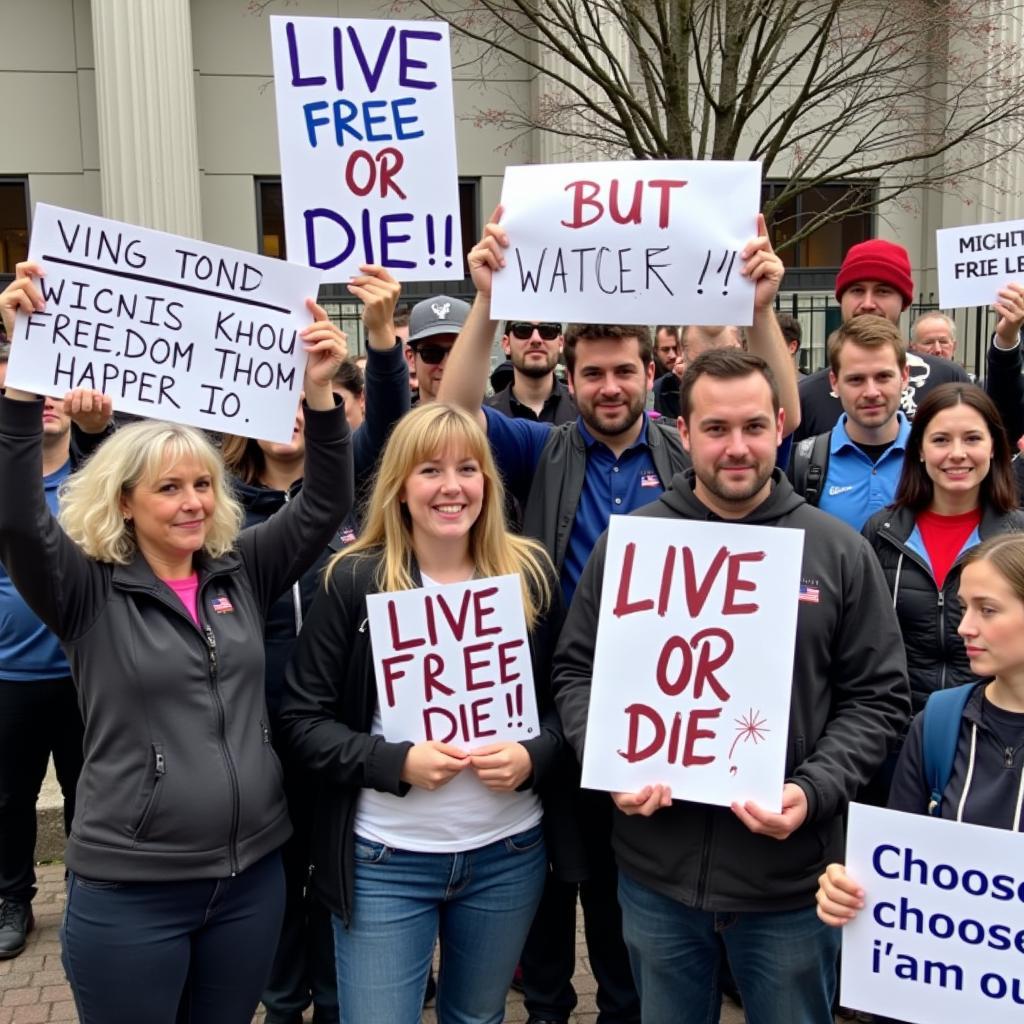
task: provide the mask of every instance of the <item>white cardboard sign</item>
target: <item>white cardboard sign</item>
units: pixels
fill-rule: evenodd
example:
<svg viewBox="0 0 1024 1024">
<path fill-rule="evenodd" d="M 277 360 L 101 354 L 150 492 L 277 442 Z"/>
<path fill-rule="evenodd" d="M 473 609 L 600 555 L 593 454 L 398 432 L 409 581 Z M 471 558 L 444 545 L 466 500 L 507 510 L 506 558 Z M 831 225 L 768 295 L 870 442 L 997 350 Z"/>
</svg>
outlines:
<svg viewBox="0 0 1024 1024">
<path fill-rule="evenodd" d="M 270 17 L 287 252 L 289 259 L 323 269 L 326 282 L 346 282 L 362 263 L 378 263 L 402 281 L 462 279 L 463 271 L 449 33 L 445 22 L 281 16 Z"/>
<path fill-rule="evenodd" d="M 505 268 L 493 278 L 492 312 L 496 319 L 520 317 L 598 323 L 679 323 L 751 325 L 755 287 L 741 275 L 740 251 L 756 234 L 756 217 L 760 207 L 761 164 L 741 161 L 625 161 L 507 167 L 502 192 L 502 224 L 509 236 Z"/>
<path fill-rule="evenodd" d="M 115 410 L 284 443 L 291 439 L 307 358 L 297 333 L 312 320 L 304 301 L 317 295 L 320 272 L 278 260 L 39 203 L 35 211 L 29 256 L 47 272 L 41 282 L 45 311 L 17 315 L 7 382 L 18 389 L 59 397 L 74 388 L 92 388 L 112 396 Z"/>
<path fill-rule="evenodd" d="M 537 738 L 539 723 L 519 576 L 507 576 L 367 596 L 367 606 L 382 723 L 386 739 L 449 742 L 467 751 L 492 743 Z"/>
<path fill-rule="evenodd" d="M 845 1006 L 885 1015 L 916 1024 L 961 1024 L 978 1021 L 997 1024 L 1020 1022 L 1024 1000 L 1024 836 L 1017 833 L 855 804 L 850 807 L 847 844 L 847 872 L 865 891 L 866 907 L 844 928 L 840 1003 Z"/>
<path fill-rule="evenodd" d="M 582 776 L 584 787 L 634 793 L 649 784 L 670 784 L 673 798 L 722 805 L 749 799 L 772 811 L 781 811 L 803 537 L 801 530 L 613 515 L 610 520 Z"/>
<path fill-rule="evenodd" d="M 939 304 L 946 308 L 988 306 L 996 300 L 998 290 L 1010 282 L 1024 282 L 1024 219 L 991 224 L 939 229 L 936 234 L 939 287 Z"/>
</svg>

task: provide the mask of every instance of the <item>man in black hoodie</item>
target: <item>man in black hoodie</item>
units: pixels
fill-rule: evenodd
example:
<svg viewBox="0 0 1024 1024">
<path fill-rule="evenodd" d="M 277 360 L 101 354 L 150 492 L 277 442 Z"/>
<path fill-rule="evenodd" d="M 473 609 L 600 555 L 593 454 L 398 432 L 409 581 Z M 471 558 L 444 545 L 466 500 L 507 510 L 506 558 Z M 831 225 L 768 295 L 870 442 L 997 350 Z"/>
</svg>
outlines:
<svg viewBox="0 0 1024 1024">
<path fill-rule="evenodd" d="M 764 361 L 736 349 L 704 353 L 687 370 L 681 386 L 679 431 L 694 468 L 676 475 L 668 492 L 633 515 L 734 522 L 802 529 L 805 534 L 782 813 L 771 813 L 750 802 L 729 808 L 672 800 L 667 786 L 648 786 L 638 793 L 612 793 L 617 808 L 613 828 L 625 938 L 642 1002 L 644 1024 L 699 1024 L 714 1018 L 722 942 L 749 1017 L 765 1024 L 825 1024 L 831 1022 L 838 937 L 815 918 L 816 876 L 842 849 L 842 815 L 848 802 L 873 775 L 909 716 L 909 695 L 902 641 L 883 577 L 867 543 L 843 523 L 806 504 L 774 466 L 783 426 L 777 387 Z M 555 656 L 553 683 L 565 731 L 582 760 L 607 536 L 599 541 L 583 572 Z"/>
</svg>

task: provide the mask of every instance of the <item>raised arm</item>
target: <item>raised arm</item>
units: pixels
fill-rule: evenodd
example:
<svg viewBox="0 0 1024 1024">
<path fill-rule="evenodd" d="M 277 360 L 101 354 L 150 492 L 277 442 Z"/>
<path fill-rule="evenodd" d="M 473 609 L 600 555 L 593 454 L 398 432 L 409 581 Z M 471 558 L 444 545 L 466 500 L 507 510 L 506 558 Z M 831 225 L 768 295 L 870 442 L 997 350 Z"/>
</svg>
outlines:
<svg viewBox="0 0 1024 1024">
<path fill-rule="evenodd" d="M 296 498 L 263 523 L 240 533 L 237 545 L 265 613 L 280 594 L 315 562 L 352 506 L 354 490 L 350 433 L 343 406 L 337 404 L 330 384 L 347 351 L 345 335 L 329 319 L 325 311 L 310 299 L 306 303 L 316 319 L 300 333 L 308 357 L 304 380 L 306 449 L 303 486 Z"/>
<path fill-rule="evenodd" d="M 755 300 L 752 326 L 747 329 L 748 350 L 764 359 L 777 380 L 784 417 L 784 437 L 792 434 L 799 425 L 801 416 L 796 371 L 774 312 L 774 302 L 784 274 L 784 265 L 772 248 L 763 214 L 757 214 L 757 237 L 747 244 L 741 254 L 743 262 L 741 272 L 755 284 Z"/>
<path fill-rule="evenodd" d="M 408 369 L 401 342 L 397 337 L 394 324 L 394 312 L 401 290 L 400 284 L 382 267 L 375 265 L 363 265 L 360 274 L 347 285 L 350 293 L 363 302 L 362 319 L 367 332 L 367 361 L 365 374 L 366 416 L 364 422 L 353 434 L 354 471 L 357 482 L 373 470 L 392 427 L 410 408 Z"/>
<path fill-rule="evenodd" d="M 490 356 L 497 322 L 492 318 L 490 310 L 493 275 L 505 265 L 504 250 L 508 244 L 507 235 L 498 222 L 502 213 L 499 205 L 486 227 L 480 240 L 468 255 L 467 260 L 476 292 L 476 296 L 466 321 L 449 355 L 438 396 L 440 401 L 458 406 L 475 415 L 486 430 L 486 422 L 481 410 L 490 370 Z"/>
</svg>

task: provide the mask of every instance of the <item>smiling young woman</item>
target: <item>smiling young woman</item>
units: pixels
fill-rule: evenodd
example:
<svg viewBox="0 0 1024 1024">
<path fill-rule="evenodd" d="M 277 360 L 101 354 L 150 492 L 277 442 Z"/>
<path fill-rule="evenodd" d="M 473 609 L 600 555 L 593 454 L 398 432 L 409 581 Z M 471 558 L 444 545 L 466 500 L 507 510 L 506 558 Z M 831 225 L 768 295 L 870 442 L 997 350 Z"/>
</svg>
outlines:
<svg viewBox="0 0 1024 1024">
<path fill-rule="evenodd" d="M 1024 530 L 1024 515 L 1018 512 L 1009 445 L 995 406 L 980 388 L 967 384 L 945 384 L 934 389 L 919 405 L 907 443 L 903 468 L 894 503 L 871 517 L 863 531 L 876 553 L 889 583 L 906 647 L 914 711 L 920 711 L 930 692 L 978 679 L 957 632 L 961 614 L 957 591 L 966 554 L 980 542 L 1004 533 Z"/>
<path fill-rule="evenodd" d="M 437 1013 L 439 1021 L 496 1024 L 503 1019 L 506 991 L 541 894 L 547 865 L 537 790 L 561 746 L 561 733 L 548 688 L 551 649 L 560 624 L 559 591 L 550 562 L 538 544 L 506 531 L 503 490 L 483 431 L 469 414 L 438 402 L 418 407 L 397 425 L 384 452 L 360 538 L 333 559 L 307 618 L 289 671 L 282 717 L 286 743 L 321 781 L 312 857 L 312 888 L 333 912 L 340 1006 L 359 1024 L 412 1024 L 419 1021 L 435 940 L 441 944 Z M 451 743 L 387 741 L 382 734 L 366 608 L 366 594 L 518 573 L 529 633 L 542 734 L 533 740 L 492 744 L 469 752 Z"/>
</svg>

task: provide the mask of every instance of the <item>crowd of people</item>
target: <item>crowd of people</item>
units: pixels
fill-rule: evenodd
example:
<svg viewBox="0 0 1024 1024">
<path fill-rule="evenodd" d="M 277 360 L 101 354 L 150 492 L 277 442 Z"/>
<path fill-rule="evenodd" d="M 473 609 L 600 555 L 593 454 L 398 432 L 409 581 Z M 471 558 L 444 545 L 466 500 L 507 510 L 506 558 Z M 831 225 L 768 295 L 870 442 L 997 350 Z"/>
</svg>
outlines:
<svg viewBox="0 0 1024 1024">
<path fill-rule="evenodd" d="M 62 957 L 82 1024 L 246 1024 L 261 1001 L 270 1024 L 297 1024 L 311 1005 L 317 1024 L 412 1024 L 433 997 L 441 1024 L 498 1024 L 510 983 L 522 989 L 530 1024 L 566 1024 L 573 1010 L 577 905 L 581 908 L 601 1024 L 703 1024 L 717 1019 L 723 991 L 733 993 L 756 1024 L 826 1024 L 835 1012 L 839 928 L 864 905 L 865 893 L 843 868 L 844 812 L 852 799 L 1020 831 L 1024 726 L 1024 517 L 1015 445 L 1024 431 L 1024 285 L 1000 290 L 987 375 L 979 385 L 955 361 L 955 323 L 939 313 L 918 318 L 907 345 L 898 324 L 914 293 L 909 258 L 900 245 L 875 239 L 851 248 L 835 281 L 843 322 L 829 339 L 826 370 L 800 375 L 801 323 L 774 310 L 784 270 L 761 219 L 739 258 L 754 293 L 752 325 L 605 325 L 493 319 L 489 297 L 510 241 L 497 212 L 468 256 L 474 302 L 438 294 L 399 313 L 400 287 L 382 267 L 366 265 L 348 287 L 361 304 L 367 342 L 364 366 L 348 357 L 346 336 L 310 298 L 303 399 L 286 445 L 149 420 L 120 424 L 107 396 L 85 390 L 50 399 L 7 387 L 0 408 L 0 959 L 21 954 L 33 925 L 35 802 L 52 752 L 65 803 L 67 906 L 61 929 Z M 725 807 L 674 799 L 667 784 L 612 795 L 580 787 L 609 517 L 624 515 L 802 529 L 805 536 L 798 615 L 781 812 L 748 801 Z M 535 739 L 479 746 L 383 736 L 366 596 L 511 574 L 519 577 L 540 720 Z M 959 746 L 947 788 L 936 796 L 922 772 L 921 723 L 933 693 L 963 690 Z M 44 307 L 39 266 L 25 262 L 0 298 L 4 325 Z M 491 353 L 497 336 L 509 364 L 491 377 Z"/>
</svg>

